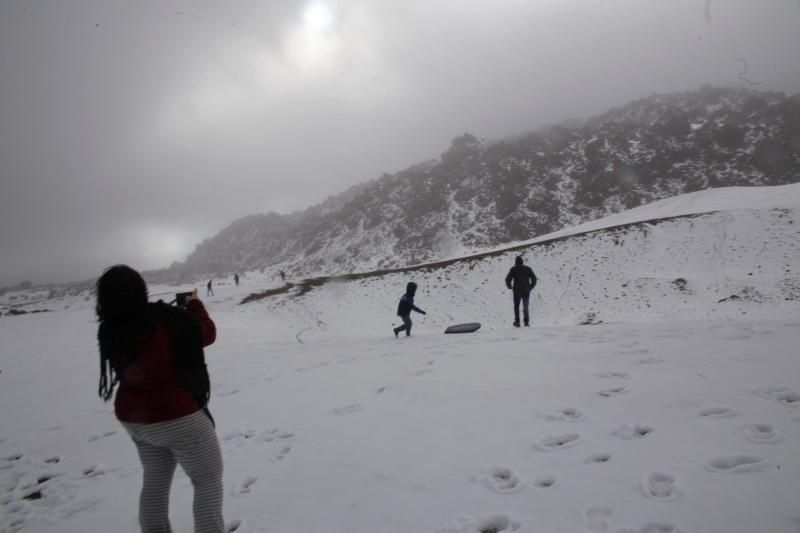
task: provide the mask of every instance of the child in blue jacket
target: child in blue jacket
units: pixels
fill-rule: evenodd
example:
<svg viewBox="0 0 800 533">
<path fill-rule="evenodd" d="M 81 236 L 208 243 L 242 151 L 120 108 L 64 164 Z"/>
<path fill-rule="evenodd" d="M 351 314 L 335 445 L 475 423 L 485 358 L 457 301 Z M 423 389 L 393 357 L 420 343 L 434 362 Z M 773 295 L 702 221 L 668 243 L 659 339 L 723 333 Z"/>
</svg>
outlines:
<svg viewBox="0 0 800 533">
<path fill-rule="evenodd" d="M 407 285 L 406 293 L 402 296 L 398 305 L 397 315 L 401 317 L 404 324 L 393 329 L 395 337 L 398 337 L 399 333 L 405 330 L 406 332 L 406 336 L 410 336 L 410 332 L 412 327 L 412 322 L 410 318 L 410 314 L 412 310 L 416 311 L 424 315 L 427 313 L 414 305 L 414 297 L 417 288 L 417 284 L 413 282 L 409 282 Z"/>
</svg>

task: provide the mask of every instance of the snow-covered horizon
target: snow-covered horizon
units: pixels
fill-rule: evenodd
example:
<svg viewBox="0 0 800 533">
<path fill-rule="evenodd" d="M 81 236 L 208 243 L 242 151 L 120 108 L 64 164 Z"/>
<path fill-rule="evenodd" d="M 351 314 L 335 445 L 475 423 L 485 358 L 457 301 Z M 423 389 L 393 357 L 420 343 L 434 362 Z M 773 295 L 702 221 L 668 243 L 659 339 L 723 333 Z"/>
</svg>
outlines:
<svg viewBox="0 0 800 533">
<path fill-rule="evenodd" d="M 240 306 L 243 297 L 282 284 L 269 273 L 246 273 L 239 288 L 230 280 L 217 280 L 214 296 L 203 298 L 220 331 L 218 341 L 206 350 L 212 382 L 212 406 L 223 451 L 226 521 L 239 523 L 241 532 L 409 532 L 453 533 L 524 532 L 708 533 L 795 532 L 800 525 L 800 454 L 800 375 L 796 349 L 800 335 L 800 184 L 790 186 L 706 191 L 662 201 L 570 230 L 574 236 L 552 234 L 524 249 L 397 273 L 328 281 L 302 294 L 294 290 Z M 136 511 L 141 471 L 134 447 L 108 406 L 97 398 L 98 359 L 92 297 L 89 292 L 40 304 L 51 312 L 0 317 L 0 483 L 0 530 L 49 532 L 137 531 Z M 511 297 L 502 280 L 520 252 L 541 279 L 532 299 L 534 328 L 511 328 Z M 391 332 L 397 300 L 411 278 L 420 285 L 416 303 L 429 314 L 414 316 L 413 337 L 395 339 Z M 175 532 L 191 532 L 191 484 L 179 470 L 173 488 L 171 514 Z M 445 326 L 471 320 L 484 324 L 474 335 L 443 335 Z M 188 287 L 153 285 L 151 294 L 178 292 Z"/>
</svg>

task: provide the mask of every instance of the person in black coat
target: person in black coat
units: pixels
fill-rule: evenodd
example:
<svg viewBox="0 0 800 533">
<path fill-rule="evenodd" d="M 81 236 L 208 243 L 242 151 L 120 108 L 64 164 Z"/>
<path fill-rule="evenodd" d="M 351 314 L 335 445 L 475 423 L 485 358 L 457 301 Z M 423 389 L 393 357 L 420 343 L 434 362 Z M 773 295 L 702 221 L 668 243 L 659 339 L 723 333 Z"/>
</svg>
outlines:
<svg viewBox="0 0 800 533">
<path fill-rule="evenodd" d="M 519 255 L 515 261 L 515 265 L 510 270 L 505 280 L 507 287 L 513 290 L 514 311 L 515 319 L 513 324 L 516 328 L 520 326 L 519 307 L 521 301 L 523 305 L 523 314 L 524 324 L 527 328 L 530 324 L 529 308 L 530 292 L 536 285 L 537 279 L 531 268 L 523 264 L 523 258 Z"/>
<path fill-rule="evenodd" d="M 403 325 L 400 326 L 393 329 L 395 337 L 398 337 L 399 333 L 405 330 L 406 332 L 406 336 L 410 336 L 410 334 L 412 323 L 410 316 L 411 311 L 417 311 L 425 316 L 426 312 L 414 305 L 414 298 L 417 288 L 417 284 L 413 282 L 409 282 L 407 285 L 406 293 L 402 296 L 398 305 L 397 314 L 403 321 Z"/>
</svg>

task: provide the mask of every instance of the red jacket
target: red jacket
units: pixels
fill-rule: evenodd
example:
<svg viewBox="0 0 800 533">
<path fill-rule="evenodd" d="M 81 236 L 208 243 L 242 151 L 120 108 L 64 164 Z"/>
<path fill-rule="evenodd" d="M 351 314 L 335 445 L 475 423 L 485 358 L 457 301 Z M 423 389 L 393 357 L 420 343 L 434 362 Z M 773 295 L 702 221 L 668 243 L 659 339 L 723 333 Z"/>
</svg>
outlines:
<svg viewBox="0 0 800 533">
<path fill-rule="evenodd" d="M 164 325 L 159 323 L 132 363 L 126 367 L 120 378 L 119 386 L 115 400 L 115 413 L 120 421 L 132 423 L 154 423 L 168 421 L 194 413 L 200 408 L 188 389 L 183 386 L 175 368 L 175 355 Z M 214 343 L 216 336 L 215 326 L 200 300 L 190 300 L 186 308 L 199 319 L 201 326 L 203 347 Z"/>
</svg>

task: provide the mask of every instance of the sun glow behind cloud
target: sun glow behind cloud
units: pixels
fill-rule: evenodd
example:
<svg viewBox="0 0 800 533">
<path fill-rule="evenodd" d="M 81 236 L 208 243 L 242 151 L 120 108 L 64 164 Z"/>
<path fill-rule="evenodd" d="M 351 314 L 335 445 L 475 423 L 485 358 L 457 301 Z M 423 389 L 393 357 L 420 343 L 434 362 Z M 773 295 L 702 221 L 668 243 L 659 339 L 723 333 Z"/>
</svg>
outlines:
<svg viewBox="0 0 800 533">
<path fill-rule="evenodd" d="M 330 72 L 336 69 L 337 53 L 341 45 L 341 40 L 336 30 L 334 13 L 328 3 L 316 1 L 307 5 L 302 13 L 299 24 L 290 35 L 286 49 L 287 57 L 291 66 L 302 71 Z"/>
<path fill-rule="evenodd" d="M 128 228 L 127 233 L 123 239 L 130 244 L 129 248 L 142 258 L 137 264 L 139 268 L 151 269 L 165 266 L 173 261 L 183 259 L 190 253 L 200 237 L 177 227 L 150 223 Z"/>
<path fill-rule="evenodd" d="M 316 1 L 307 5 L 303 13 L 302 19 L 306 27 L 311 31 L 321 32 L 326 30 L 334 23 L 334 16 L 332 11 L 328 4 L 320 1 Z"/>
<path fill-rule="evenodd" d="M 288 117 L 321 101 L 336 102 L 349 106 L 374 108 L 388 93 L 387 86 L 391 86 L 397 96 L 404 84 L 396 74 L 388 71 L 380 50 L 381 37 L 376 31 L 373 12 L 360 4 L 338 5 L 318 0 L 303 6 L 268 38 L 256 32 L 239 32 L 207 54 L 214 59 L 166 90 L 154 116 L 155 136 L 145 133 L 145 137 L 164 146 L 196 147 L 196 141 L 220 131 L 238 131 L 260 124 L 272 125 L 276 117 Z"/>
</svg>

